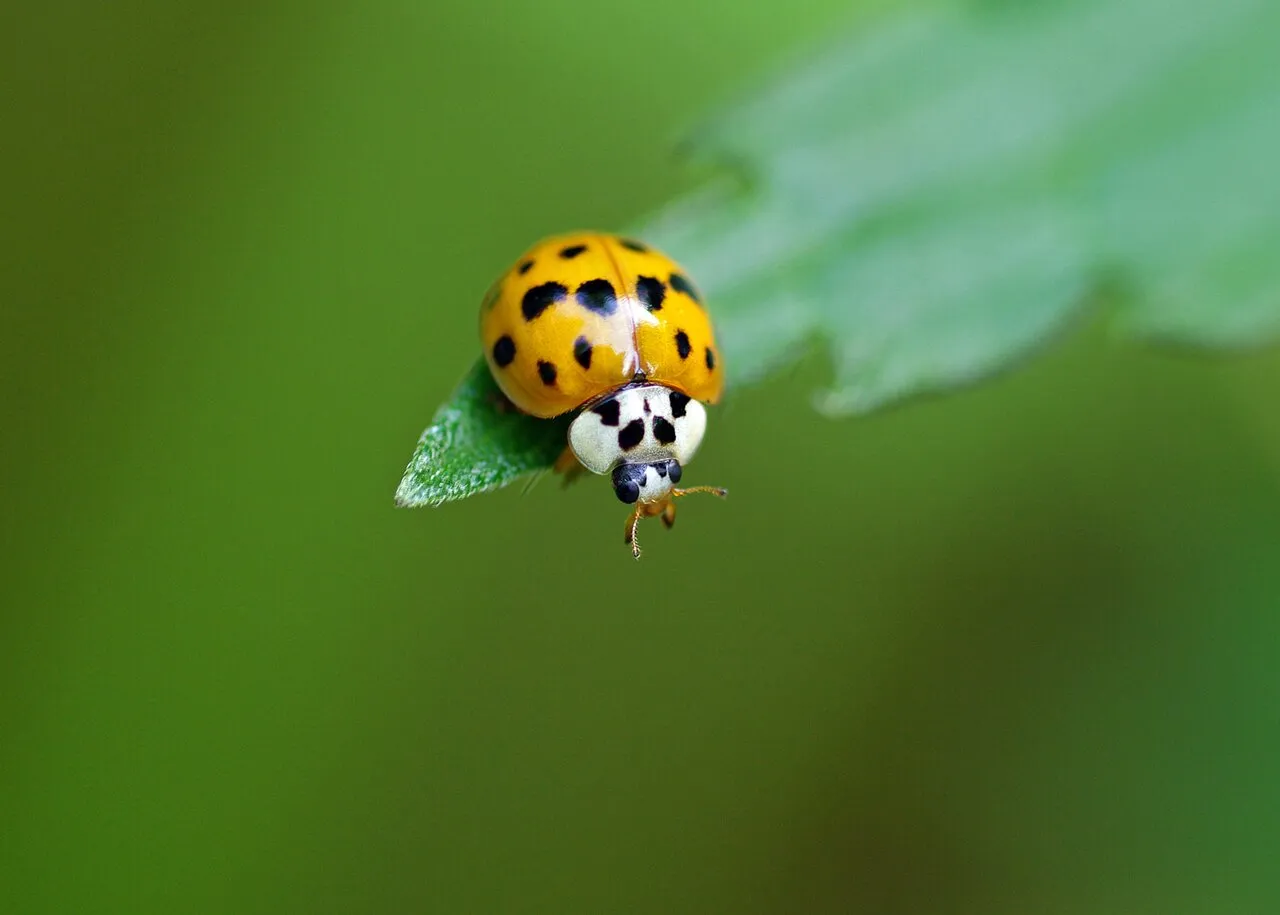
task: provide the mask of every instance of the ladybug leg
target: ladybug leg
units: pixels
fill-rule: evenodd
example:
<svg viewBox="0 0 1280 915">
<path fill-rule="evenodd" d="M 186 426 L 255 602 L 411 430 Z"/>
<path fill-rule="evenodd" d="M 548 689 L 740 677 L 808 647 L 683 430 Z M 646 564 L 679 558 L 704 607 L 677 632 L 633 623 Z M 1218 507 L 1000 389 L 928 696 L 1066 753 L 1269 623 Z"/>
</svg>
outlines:
<svg viewBox="0 0 1280 915">
<path fill-rule="evenodd" d="M 675 522 L 676 512 L 676 504 L 671 500 L 661 514 L 661 518 L 666 528 L 668 529 L 672 528 Z"/>
<path fill-rule="evenodd" d="M 566 447 L 554 463 L 553 468 L 555 473 L 562 475 L 562 484 L 565 488 L 577 480 L 586 472 L 586 468 L 578 461 L 571 448 Z"/>
</svg>

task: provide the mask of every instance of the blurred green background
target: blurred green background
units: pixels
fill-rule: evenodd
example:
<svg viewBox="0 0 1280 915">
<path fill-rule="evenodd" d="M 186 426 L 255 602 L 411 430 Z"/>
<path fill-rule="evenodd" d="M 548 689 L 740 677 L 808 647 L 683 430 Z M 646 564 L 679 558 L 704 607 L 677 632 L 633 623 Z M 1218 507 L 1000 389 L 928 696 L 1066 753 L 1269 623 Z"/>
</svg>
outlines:
<svg viewBox="0 0 1280 915">
<path fill-rule="evenodd" d="M 719 408 L 690 481 L 730 486 L 731 500 L 686 505 L 674 532 L 649 525 L 641 564 L 620 543 L 624 512 L 599 480 L 563 492 L 550 480 L 434 510 L 394 511 L 390 498 L 418 434 L 476 354 L 475 303 L 497 271 L 536 236 L 571 228 L 624 226 L 690 184 L 669 143 L 702 112 L 821 35 L 871 12 L 838 0 L 802 4 L 521 2 L 508 4 L 133 2 L 13 8 L 4 12 L 0 387 L 0 912 L 722 912 L 1227 913 L 1280 907 L 1280 412 L 1280 358 L 1273 352 L 1220 361 L 1112 345 L 1100 325 L 1085 325 L 1026 366 L 985 386 L 852 422 L 821 420 L 806 404 L 828 373 L 820 358 Z"/>
</svg>

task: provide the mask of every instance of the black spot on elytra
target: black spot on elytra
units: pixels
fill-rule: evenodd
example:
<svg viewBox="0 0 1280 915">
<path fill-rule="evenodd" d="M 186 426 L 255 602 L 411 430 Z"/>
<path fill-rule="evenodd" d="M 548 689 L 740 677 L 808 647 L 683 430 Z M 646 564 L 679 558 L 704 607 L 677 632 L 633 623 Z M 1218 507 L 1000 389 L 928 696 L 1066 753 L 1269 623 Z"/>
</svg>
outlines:
<svg viewBox="0 0 1280 915">
<path fill-rule="evenodd" d="M 592 347 L 585 337 L 580 336 L 574 341 L 573 352 L 574 358 L 583 369 L 589 369 L 592 361 Z"/>
<path fill-rule="evenodd" d="M 637 281 L 637 297 L 650 313 L 661 309 L 666 293 L 665 285 L 659 280 L 652 277 L 640 276 Z"/>
<path fill-rule="evenodd" d="M 537 366 L 539 375 L 544 385 L 551 386 L 555 384 L 557 376 L 557 370 L 554 364 L 543 360 L 539 360 Z"/>
<path fill-rule="evenodd" d="M 689 279 L 681 273 L 672 273 L 669 280 L 670 284 L 673 289 L 690 297 L 695 303 L 702 304 L 702 300 L 700 295 Z"/>
<path fill-rule="evenodd" d="M 673 418 L 683 418 L 686 414 L 686 409 L 691 398 L 683 393 L 676 391 L 672 391 L 669 396 L 672 414 Z"/>
<path fill-rule="evenodd" d="M 585 251 L 588 246 L 579 244 L 566 247 L 560 250 L 559 255 L 562 259 L 569 260 L 574 259 Z"/>
<path fill-rule="evenodd" d="M 530 259 L 523 262 L 517 268 L 519 274 L 523 275 L 527 274 L 534 264 L 534 261 Z"/>
<path fill-rule="evenodd" d="M 649 249 L 646 245 L 632 239 L 627 239 L 619 239 L 619 243 L 625 248 L 637 253 L 648 253 Z"/>
<path fill-rule="evenodd" d="M 644 464 L 621 464 L 612 471 L 612 481 L 617 498 L 624 503 L 630 504 L 639 500 L 640 488 L 645 476 Z"/>
<path fill-rule="evenodd" d="M 611 399 L 592 408 L 592 412 L 600 416 L 602 424 L 606 426 L 618 426 L 620 421 L 620 407 L 619 402 L 615 399 Z"/>
<path fill-rule="evenodd" d="M 617 304 L 615 291 L 613 286 L 607 279 L 594 279 L 585 282 L 579 286 L 576 295 L 578 303 L 587 309 L 603 316 L 608 316 L 614 313 Z"/>
<path fill-rule="evenodd" d="M 714 370 L 716 362 L 714 353 L 711 347 L 707 347 L 705 351 L 705 363 L 708 370 Z"/>
<path fill-rule="evenodd" d="M 495 363 L 500 367 L 504 368 L 512 362 L 516 354 L 516 348 L 514 342 L 510 336 L 504 335 L 494 343 L 492 350 L 492 356 Z"/>
<path fill-rule="evenodd" d="M 687 334 L 682 330 L 678 330 L 675 336 L 675 340 L 678 353 L 681 359 L 687 359 L 692 350 L 691 344 Z"/>
<path fill-rule="evenodd" d="M 618 434 L 618 445 L 625 451 L 633 449 L 641 443 L 645 435 L 644 422 L 639 419 L 633 419 Z"/>
<path fill-rule="evenodd" d="M 567 288 L 558 282 L 549 282 L 530 288 L 524 295 L 522 301 L 522 311 L 526 321 L 531 321 L 535 319 L 550 306 L 564 299 L 568 293 Z"/>
<path fill-rule="evenodd" d="M 655 417 L 653 421 L 653 429 L 655 437 L 660 444 L 669 445 L 673 443 L 676 439 L 676 431 L 672 423 L 663 417 Z"/>
</svg>

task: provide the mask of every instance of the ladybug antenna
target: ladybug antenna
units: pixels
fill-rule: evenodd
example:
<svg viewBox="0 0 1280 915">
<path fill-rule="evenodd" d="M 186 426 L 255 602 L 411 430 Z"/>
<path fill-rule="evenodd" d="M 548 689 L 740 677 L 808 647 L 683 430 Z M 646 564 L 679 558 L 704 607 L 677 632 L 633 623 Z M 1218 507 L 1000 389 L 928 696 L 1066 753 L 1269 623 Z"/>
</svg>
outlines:
<svg viewBox="0 0 1280 915">
<path fill-rule="evenodd" d="M 638 560 L 642 552 L 637 539 L 637 531 L 640 520 L 645 517 L 659 516 L 668 529 L 674 525 L 676 507 L 672 499 L 697 493 L 710 493 L 721 498 L 727 497 L 727 490 L 719 487 L 700 486 L 687 489 L 672 489 L 668 498 L 657 502 L 638 502 L 627 520 L 624 542 L 631 546 L 634 558 Z"/>
<path fill-rule="evenodd" d="M 672 497 L 676 498 L 698 493 L 710 493 L 722 498 L 727 498 L 727 489 L 719 487 L 707 486 L 698 486 L 686 489 L 681 489 L 677 488 L 672 490 Z"/>
<path fill-rule="evenodd" d="M 639 560 L 642 552 L 637 539 L 637 531 L 639 522 L 643 516 L 642 508 L 638 506 L 633 511 L 628 521 L 624 542 L 630 545 L 635 559 Z"/>
</svg>

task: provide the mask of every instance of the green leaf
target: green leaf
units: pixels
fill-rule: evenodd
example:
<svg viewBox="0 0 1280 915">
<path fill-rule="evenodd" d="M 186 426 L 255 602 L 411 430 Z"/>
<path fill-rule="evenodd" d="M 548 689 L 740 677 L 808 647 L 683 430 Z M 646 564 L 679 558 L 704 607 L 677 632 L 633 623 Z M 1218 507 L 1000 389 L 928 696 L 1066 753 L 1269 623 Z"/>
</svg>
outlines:
<svg viewBox="0 0 1280 915">
<path fill-rule="evenodd" d="M 721 178 L 629 231 L 672 253 L 698 279 L 712 306 L 731 388 L 761 380 L 821 338 L 830 349 L 836 377 L 816 405 L 829 414 L 862 413 L 911 395 L 964 385 L 1014 363 L 1062 329 L 1107 286 L 1121 333 L 1199 345 L 1252 346 L 1280 335 L 1280 73 L 1276 53 L 1280 6 L 1271 0 L 1045 0 L 1016 4 L 939 5 L 915 9 L 840 40 L 715 118 L 690 141 L 695 154 L 721 166 Z M 469 450 L 457 454 L 429 429 L 401 486 L 401 504 L 444 501 L 510 481 L 513 468 L 538 469 L 556 456 L 542 425 L 505 423 L 457 398 L 442 414 Z"/>
<path fill-rule="evenodd" d="M 543 421 L 510 410 L 483 360 L 479 361 L 458 387 L 448 403 L 439 409 L 421 438 L 395 495 L 397 506 L 437 505 L 504 486 L 527 474 L 548 468 L 565 448 L 569 417 Z"/>
</svg>

